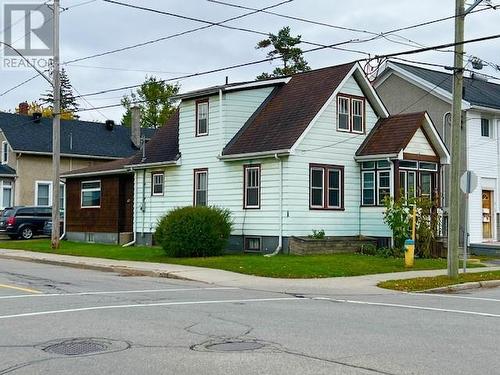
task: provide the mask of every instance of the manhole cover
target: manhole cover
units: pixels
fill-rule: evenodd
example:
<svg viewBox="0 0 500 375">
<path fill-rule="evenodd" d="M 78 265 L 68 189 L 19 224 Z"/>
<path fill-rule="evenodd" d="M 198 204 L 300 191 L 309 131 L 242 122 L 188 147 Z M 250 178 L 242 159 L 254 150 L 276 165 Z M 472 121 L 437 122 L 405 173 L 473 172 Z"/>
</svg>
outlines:
<svg viewBox="0 0 500 375">
<path fill-rule="evenodd" d="M 130 343 L 108 339 L 92 338 L 75 338 L 73 339 L 68 339 L 50 342 L 43 345 L 41 349 L 47 353 L 68 356 L 81 356 L 97 354 L 105 352 L 114 352 L 124 350 L 130 348 Z"/>
<path fill-rule="evenodd" d="M 207 349 L 213 351 L 221 351 L 225 352 L 242 351 L 248 351 L 257 350 L 262 348 L 266 345 L 258 342 L 249 341 L 245 342 L 229 342 L 213 344 L 206 346 Z"/>
</svg>

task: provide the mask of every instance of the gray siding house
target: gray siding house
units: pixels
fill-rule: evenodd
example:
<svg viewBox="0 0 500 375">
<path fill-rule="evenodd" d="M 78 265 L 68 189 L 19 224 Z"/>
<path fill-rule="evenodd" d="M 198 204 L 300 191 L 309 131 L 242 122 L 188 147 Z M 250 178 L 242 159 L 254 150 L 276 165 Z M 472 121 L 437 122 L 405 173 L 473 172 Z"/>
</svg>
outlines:
<svg viewBox="0 0 500 375">
<path fill-rule="evenodd" d="M 461 163 L 463 171 L 471 170 L 479 176 L 479 186 L 469 199 L 468 233 L 471 246 L 476 247 L 500 240 L 500 194 L 500 84 L 489 82 L 479 75 L 470 74 L 464 81 L 464 89 L 462 105 L 463 110 L 462 145 L 463 150 Z M 444 70 L 435 70 L 389 61 L 374 83 L 376 90 L 392 115 L 423 110 L 427 111 L 445 144 L 449 146 L 451 139 L 452 74 Z M 448 168 L 444 167 L 441 184 L 443 185 L 442 204 L 446 213 L 448 207 L 449 175 Z M 465 213 L 462 209 L 461 231 L 464 231 Z M 465 204 L 465 195 L 462 200 Z"/>
</svg>

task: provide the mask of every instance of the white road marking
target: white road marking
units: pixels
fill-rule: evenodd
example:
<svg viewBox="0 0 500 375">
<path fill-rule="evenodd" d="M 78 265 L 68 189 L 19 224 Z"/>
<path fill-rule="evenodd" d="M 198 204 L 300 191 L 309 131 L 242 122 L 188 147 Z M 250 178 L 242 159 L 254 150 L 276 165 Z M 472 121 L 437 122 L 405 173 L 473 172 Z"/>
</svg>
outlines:
<svg viewBox="0 0 500 375">
<path fill-rule="evenodd" d="M 305 301 L 309 299 L 290 297 L 284 297 L 282 298 L 273 298 L 251 299 L 223 300 L 193 301 L 188 301 L 170 302 L 160 303 L 138 304 L 119 305 L 97 306 L 70 309 L 35 312 L 0 316 L 0 320 L 4 319 L 39 316 L 87 311 L 134 308 L 145 307 L 155 307 L 170 306 L 191 305 L 216 304 L 241 303 L 262 302 L 285 301 Z"/>
<path fill-rule="evenodd" d="M 323 300 L 342 303 L 354 304 L 367 305 L 388 307 L 403 308 L 409 309 L 430 311 L 443 312 L 462 314 L 471 315 L 500 318 L 500 314 L 497 314 L 478 312 L 462 310 L 446 309 L 421 306 L 398 304 L 386 303 L 349 300 L 334 299 L 325 297 L 316 297 L 312 299 L 319 300 Z"/>
<path fill-rule="evenodd" d="M 177 288 L 161 289 L 139 290 L 112 291 L 79 292 L 75 293 L 63 293 L 29 294 L 5 296 L 0 296 L 0 299 L 13 299 L 35 297 L 54 297 L 77 296 L 97 295 L 118 294 L 147 293 L 179 292 L 186 291 L 206 291 L 229 290 L 237 290 L 240 288 L 226 287 L 214 287 L 210 288 Z"/>
<path fill-rule="evenodd" d="M 443 294 L 423 293 L 409 293 L 407 294 L 418 296 L 418 295 L 427 296 L 449 298 L 463 299 L 472 300 L 488 301 L 495 302 L 500 302 L 500 299 L 489 298 L 483 297 L 475 297 L 465 296 L 453 295 Z"/>
</svg>

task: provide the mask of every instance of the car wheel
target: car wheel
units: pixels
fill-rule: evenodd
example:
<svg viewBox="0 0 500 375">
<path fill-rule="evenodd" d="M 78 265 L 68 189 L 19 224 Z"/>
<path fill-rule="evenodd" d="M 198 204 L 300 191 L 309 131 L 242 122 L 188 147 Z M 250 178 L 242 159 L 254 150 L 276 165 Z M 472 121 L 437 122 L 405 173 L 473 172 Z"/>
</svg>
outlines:
<svg viewBox="0 0 500 375">
<path fill-rule="evenodd" d="M 29 227 L 24 227 L 21 231 L 21 238 L 25 240 L 28 240 L 33 238 L 33 230 L 32 228 L 28 226 Z"/>
</svg>

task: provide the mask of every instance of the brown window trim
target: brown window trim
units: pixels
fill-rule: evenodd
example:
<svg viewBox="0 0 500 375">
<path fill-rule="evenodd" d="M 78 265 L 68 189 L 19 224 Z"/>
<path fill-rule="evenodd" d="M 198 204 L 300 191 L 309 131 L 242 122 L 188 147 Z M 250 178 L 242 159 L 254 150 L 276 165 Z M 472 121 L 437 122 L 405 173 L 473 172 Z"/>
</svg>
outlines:
<svg viewBox="0 0 500 375">
<path fill-rule="evenodd" d="M 198 168 L 193 170 L 193 206 L 196 207 L 196 174 L 200 172 L 206 172 L 207 176 L 207 187 L 206 191 L 207 191 L 206 195 L 207 201 L 207 207 L 208 205 L 208 168 Z"/>
<path fill-rule="evenodd" d="M 244 164 L 243 167 L 244 174 L 243 177 L 243 208 L 246 209 L 256 209 L 256 210 L 261 208 L 261 164 Z M 250 168 L 258 168 L 258 205 L 256 206 L 248 206 L 247 203 L 247 191 L 246 187 L 247 177 L 247 169 L 249 169 Z"/>
<path fill-rule="evenodd" d="M 352 95 L 348 94 L 340 93 L 337 96 L 336 117 L 337 127 L 337 131 L 346 133 L 361 134 L 366 134 L 366 98 L 361 96 Z M 357 100 L 362 102 L 363 110 L 363 116 L 362 121 L 363 131 L 361 132 L 353 130 L 353 111 L 352 107 L 353 100 Z M 349 129 L 343 129 L 339 128 L 339 99 L 341 98 L 348 99 L 349 103 L 348 105 L 349 111 Z"/>
<path fill-rule="evenodd" d="M 151 196 L 164 196 L 165 188 L 165 175 L 164 171 L 154 171 L 152 172 L 151 173 Z M 162 193 L 161 194 L 157 193 L 154 193 L 154 176 L 157 175 L 163 175 Z"/>
<path fill-rule="evenodd" d="M 344 166 L 338 165 L 333 165 L 321 164 L 309 163 L 309 184 L 308 188 L 309 192 L 309 210 L 318 210 L 341 211 L 345 211 L 344 200 Z M 314 168 L 323 169 L 323 207 L 313 207 L 311 204 L 311 180 L 312 176 L 311 171 Z M 340 207 L 332 207 L 328 206 L 328 170 L 332 169 L 338 170 L 340 173 Z"/>
<path fill-rule="evenodd" d="M 208 136 L 209 132 L 209 105 L 209 101 L 208 97 L 203 99 L 199 99 L 195 101 L 195 136 L 198 137 Z M 207 132 L 205 133 L 198 133 L 198 105 L 203 103 L 207 103 Z"/>
</svg>

